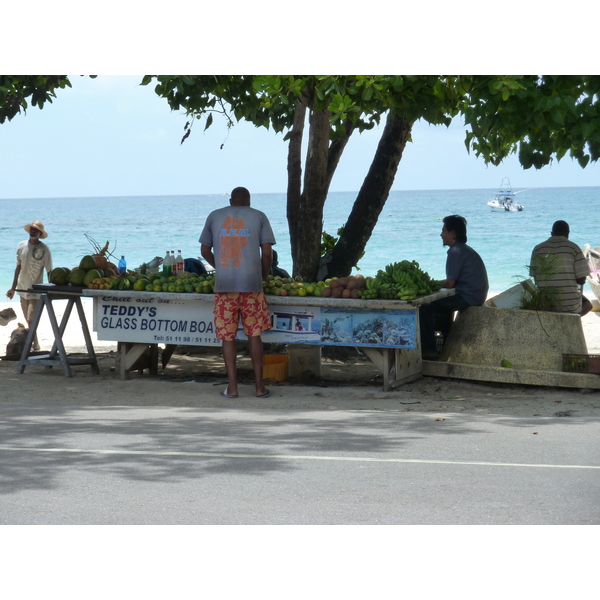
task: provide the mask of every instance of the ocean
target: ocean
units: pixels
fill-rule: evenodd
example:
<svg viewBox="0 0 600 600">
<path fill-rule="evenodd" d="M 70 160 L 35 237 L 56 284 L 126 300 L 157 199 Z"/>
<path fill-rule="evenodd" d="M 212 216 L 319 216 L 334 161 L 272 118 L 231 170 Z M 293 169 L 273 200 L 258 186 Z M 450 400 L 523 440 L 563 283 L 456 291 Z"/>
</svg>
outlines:
<svg viewBox="0 0 600 600">
<path fill-rule="evenodd" d="M 438 280 L 445 277 L 446 248 L 442 246 L 440 235 L 443 216 L 460 213 L 468 222 L 468 244 L 479 252 L 487 267 L 491 292 L 501 292 L 525 277 L 533 246 L 549 237 L 552 223 L 560 218 L 570 223 L 570 239 L 579 245 L 600 246 L 597 213 L 600 187 L 572 187 L 567 188 L 538 188 L 519 191 L 517 201 L 524 206 L 523 212 L 495 213 L 486 205 L 496 191 L 487 189 L 415 191 L 392 191 L 358 267 L 365 276 L 374 275 L 388 264 L 406 259 L 418 261 L 422 269 Z M 108 240 L 116 262 L 124 254 L 129 268 L 135 268 L 157 256 L 164 256 L 167 250 L 182 251 L 184 258 L 200 256 L 198 239 L 207 213 L 228 203 L 228 194 L 176 196 L 18 199 L 0 199 L 3 217 L 0 229 L 0 288 L 2 295 L 11 287 L 15 265 L 15 250 L 18 243 L 28 237 L 22 226 L 37 219 L 43 222 L 49 235 L 45 241 L 52 250 L 54 266 L 76 267 L 82 256 L 93 251 L 85 233 L 102 245 Z M 286 194 L 253 194 L 252 206 L 265 212 L 270 219 L 276 238 L 280 266 L 291 272 L 292 268 L 286 212 Z M 343 226 L 356 196 L 354 192 L 329 193 L 324 212 L 324 230 L 335 236 L 339 227 Z M 593 298 L 593 293 L 586 283 L 586 290 Z"/>
</svg>

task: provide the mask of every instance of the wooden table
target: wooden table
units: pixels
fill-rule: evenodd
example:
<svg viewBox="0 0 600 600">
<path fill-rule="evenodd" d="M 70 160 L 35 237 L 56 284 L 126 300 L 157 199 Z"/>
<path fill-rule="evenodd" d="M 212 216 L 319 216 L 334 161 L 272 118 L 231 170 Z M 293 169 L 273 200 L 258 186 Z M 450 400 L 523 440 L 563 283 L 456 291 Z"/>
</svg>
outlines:
<svg viewBox="0 0 600 600">
<path fill-rule="evenodd" d="M 33 286 L 41 289 L 25 290 L 29 293 L 39 293 L 40 297 L 17 369 L 17 374 L 22 374 L 27 365 L 40 365 L 50 368 L 54 366 L 61 366 L 66 377 L 73 377 L 73 372 L 70 365 L 81 365 L 90 364 L 93 374 L 99 374 L 98 364 L 82 304 L 80 291 L 64 291 L 49 286 Z M 84 357 L 73 357 L 68 355 L 65 349 L 62 337 L 72 312 L 74 306 L 76 307 L 88 354 Z M 31 347 L 44 310 L 46 310 L 51 324 L 54 337 L 54 342 L 50 353 L 31 355 Z M 53 305 L 53 301 L 67 299 L 67 305 L 59 325 Z"/>
</svg>

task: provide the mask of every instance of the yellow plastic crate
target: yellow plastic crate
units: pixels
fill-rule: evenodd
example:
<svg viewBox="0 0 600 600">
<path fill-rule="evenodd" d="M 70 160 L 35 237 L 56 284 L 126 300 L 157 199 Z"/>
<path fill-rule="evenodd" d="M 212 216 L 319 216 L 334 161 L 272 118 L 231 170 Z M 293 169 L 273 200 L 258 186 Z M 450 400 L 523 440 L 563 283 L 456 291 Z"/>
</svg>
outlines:
<svg viewBox="0 0 600 600">
<path fill-rule="evenodd" d="M 289 357 L 286 355 L 265 355 L 263 358 L 263 375 L 264 379 L 272 379 L 281 382 L 285 381 L 288 377 L 289 369 Z"/>
</svg>

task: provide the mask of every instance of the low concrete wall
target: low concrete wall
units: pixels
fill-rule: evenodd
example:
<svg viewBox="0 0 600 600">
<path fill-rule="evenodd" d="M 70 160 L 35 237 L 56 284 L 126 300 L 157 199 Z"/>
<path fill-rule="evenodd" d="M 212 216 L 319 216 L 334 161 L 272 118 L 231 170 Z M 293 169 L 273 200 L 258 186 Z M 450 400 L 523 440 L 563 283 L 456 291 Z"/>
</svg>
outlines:
<svg viewBox="0 0 600 600">
<path fill-rule="evenodd" d="M 562 353 L 588 353 L 580 316 L 573 314 L 557 313 L 515 309 L 504 309 L 484 307 L 471 307 L 459 315 L 455 322 L 440 358 L 443 361 L 500 367 L 503 359 L 509 360 L 515 369 L 562 370 Z"/>
<path fill-rule="evenodd" d="M 576 315 L 515 309 L 506 309 L 483 307 L 472 307 L 461 313 L 454 324 L 439 361 L 423 361 L 423 375 L 493 382 L 589 389 L 600 389 L 600 375 L 595 374 L 562 372 L 562 353 L 588 354 L 580 316 Z M 500 363 L 505 359 L 511 362 L 513 368 L 503 368 Z"/>
</svg>

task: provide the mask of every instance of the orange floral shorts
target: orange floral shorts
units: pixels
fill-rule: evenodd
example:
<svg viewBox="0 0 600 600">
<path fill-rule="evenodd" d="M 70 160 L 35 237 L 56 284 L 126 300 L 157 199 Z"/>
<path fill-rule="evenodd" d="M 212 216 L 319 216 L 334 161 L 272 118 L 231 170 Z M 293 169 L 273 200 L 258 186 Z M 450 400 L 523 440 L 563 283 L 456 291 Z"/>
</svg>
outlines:
<svg viewBox="0 0 600 600">
<path fill-rule="evenodd" d="M 258 336 L 264 331 L 271 329 L 272 325 L 265 298 L 264 292 L 229 292 L 225 293 L 216 293 L 214 310 L 216 335 L 218 339 L 229 341 L 234 340 L 237 334 L 240 317 L 242 321 L 244 332 L 248 337 Z"/>
</svg>

